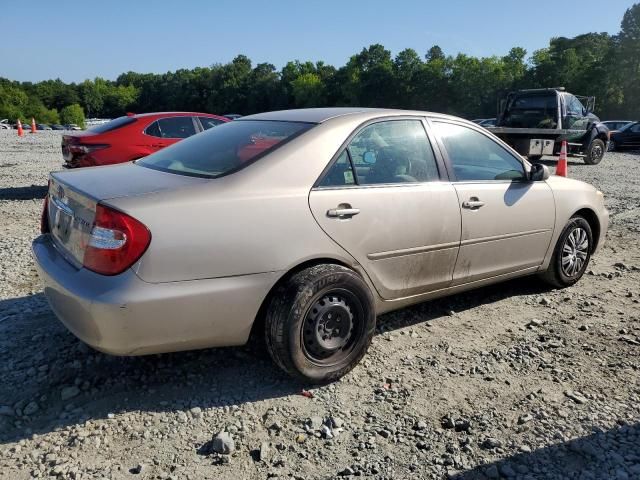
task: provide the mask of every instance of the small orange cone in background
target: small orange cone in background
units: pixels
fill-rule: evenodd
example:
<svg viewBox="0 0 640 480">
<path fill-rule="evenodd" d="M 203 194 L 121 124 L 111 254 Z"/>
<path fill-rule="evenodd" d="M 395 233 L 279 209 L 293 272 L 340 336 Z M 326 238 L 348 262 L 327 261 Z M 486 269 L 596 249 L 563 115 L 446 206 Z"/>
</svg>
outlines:
<svg viewBox="0 0 640 480">
<path fill-rule="evenodd" d="M 24 133 L 20 119 L 19 120 L 18 118 L 17 123 L 18 136 L 21 137 L 25 134 Z"/>
<path fill-rule="evenodd" d="M 35 133 L 37 130 L 35 120 L 32 116 L 31 129 L 31 133 Z"/>
<path fill-rule="evenodd" d="M 567 177 L 568 170 L 567 159 L 567 141 L 563 139 L 561 146 L 560 156 L 557 165 L 555 174 L 559 176 Z"/>
</svg>

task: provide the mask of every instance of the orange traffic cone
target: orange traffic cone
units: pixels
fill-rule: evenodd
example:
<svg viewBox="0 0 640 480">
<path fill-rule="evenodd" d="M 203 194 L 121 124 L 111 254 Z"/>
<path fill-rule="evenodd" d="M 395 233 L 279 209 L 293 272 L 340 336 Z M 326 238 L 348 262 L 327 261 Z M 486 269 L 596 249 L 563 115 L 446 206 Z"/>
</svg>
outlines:
<svg viewBox="0 0 640 480">
<path fill-rule="evenodd" d="M 35 120 L 32 116 L 31 129 L 31 133 L 35 133 L 37 129 L 36 126 Z"/>
<path fill-rule="evenodd" d="M 560 156 L 557 165 L 555 174 L 559 176 L 567 177 L 568 170 L 567 159 L 567 141 L 563 139 L 561 146 Z"/>
<path fill-rule="evenodd" d="M 25 134 L 24 133 L 20 119 L 19 120 L 18 118 L 17 123 L 18 136 L 21 137 Z"/>
</svg>

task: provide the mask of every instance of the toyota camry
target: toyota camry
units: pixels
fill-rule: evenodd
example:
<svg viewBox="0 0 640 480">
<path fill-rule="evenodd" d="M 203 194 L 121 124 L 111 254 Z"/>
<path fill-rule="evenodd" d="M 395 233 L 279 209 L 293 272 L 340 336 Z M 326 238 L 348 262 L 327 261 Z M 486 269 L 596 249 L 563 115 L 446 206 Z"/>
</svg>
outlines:
<svg viewBox="0 0 640 480">
<path fill-rule="evenodd" d="M 451 116 L 417 111 L 345 108 L 280 111 L 248 116 L 229 122 L 132 163 L 52 173 L 42 219 L 42 235 L 33 241 L 33 252 L 52 310 L 73 334 L 96 349 L 116 355 L 133 355 L 245 344 L 252 333 L 262 335 L 277 366 L 306 382 L 327 382 L 341 377 L 358 363 L 370 346 L 377 315 L 427 300 L 526 275 L 536 275 L 556 288 L 570 286 L 582 278 L 591 256 L 603 243 L 609 220 L 601 192 L 586 183 L 550 174 L 545 165 L 531 164 L 481 126 Z"/>
</svg>

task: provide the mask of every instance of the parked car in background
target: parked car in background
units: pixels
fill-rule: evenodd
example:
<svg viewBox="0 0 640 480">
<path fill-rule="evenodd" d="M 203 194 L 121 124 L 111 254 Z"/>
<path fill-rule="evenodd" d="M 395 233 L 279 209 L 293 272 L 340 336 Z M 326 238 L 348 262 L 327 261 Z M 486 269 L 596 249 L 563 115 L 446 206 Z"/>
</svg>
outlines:
<svg viewBox="0 0 640 480">
<path fill-rule="evenodd" d="M 64 127 L 65 130 L 74 131 L 81 131 L 82 129 L 82 128 L 75 124 L 65 124 Z"/>
<path fill-rule="evenodd" d="M 65 135 L 62 139 L 62 152 L 66 168 L 72 168 L 112 164 L 127 162 L 144 157 L 186 138 L 229 121 L 227 118 L 205 113 L 181 112 L 162 112 L 160 113 L 130 114 L 93 127 L 83 132 Z"/>
<path fill-rule="evenodd" d="M 52 124 L 51 127 L 52 130 L 65 130 L 65 127 L 63 125 L 57 124 Z"/>
<path fill-rule="evenodd" d="M 33 253 L 52 309 L 69 330 L 94 348 L 117 355 L 136 355 L 246 343 L 252 331 L 265 337 L 267 347 L 277 366 L 307 382 L 327 382 L 343 376 L 363 358 L 371 342 L 379 314 L 438 297 L 525 275 L 536 274 L 555 287 L 572 286 L 583 276 L 591 256 L 604 241 L 609 220 L 602 193 L 587 183 L 550 174 L 547 166 L 530 163 L 481 126 L 451 116 L 415 111 L 345 108 L 326 108 L 271 112 L 245 117 L 207 131 L 135 162 L 102 168 L 51 173 L 42 221 L 43 234 L 33 242 Z"/>
<path fill-rule="evenodd" d="M 242 115 L 238 114 L 228 113 L 230 114 L 226 114 L 223 116 L 231 120 L 235 120 L 242 117 Z"/>
<path fill-rule="evenodd" d="M 37 131 L 38 130 L 52 130 L 52 129 L 49 125 L 45 124 L 36 124 Z"/>
<path fill-rule="evenodd" d="M 0 129 L 10 129 L 12 128 L 11 124 L 8 123 L 8 119 L 4 119 L 0 120 Z"/>
<path fill-rule="evenodd" d="M 629 124 L 633 123 L 633 121 L 627 120 L 612 120 L 608 121 L 603 121 L 602 124 L 606 126 L 610 131 L 612 133 L 618 131 L 625 126 Z"/>
<path fill-rule="evenodd" d="M 640 148 L 640 122 L 631 122 L 620 129 L 619 131 L 612 133 L 609 145 L 609 149 L 612 150 L 635 149 Z"/>
</svg>

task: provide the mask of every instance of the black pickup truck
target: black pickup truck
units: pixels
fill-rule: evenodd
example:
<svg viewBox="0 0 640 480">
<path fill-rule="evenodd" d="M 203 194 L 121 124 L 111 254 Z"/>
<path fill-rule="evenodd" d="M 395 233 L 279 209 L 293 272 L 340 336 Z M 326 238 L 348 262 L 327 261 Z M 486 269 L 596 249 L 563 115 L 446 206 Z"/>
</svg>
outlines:
<svg viewBox="0 0 640 480">
<path fill-rule="evenodd" d="M 569 93 L 562 87 L 554 88 L 521 90 L 509 93 L 506 98 L 499 102 L 496 126 L 487 128 L 523 155 L 534 161 L 545 155 L 559 155 L 562 140 L 567 140 L 569 155 L 583 157 L 586 164 L 593 165 L 600 163 L 606 151 L 609 140 L 609 130 L 593 112 L 595 97 L 579 97 Z"/>
</svg>

